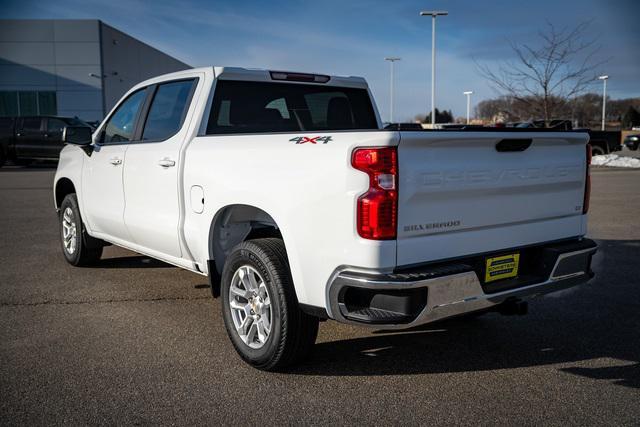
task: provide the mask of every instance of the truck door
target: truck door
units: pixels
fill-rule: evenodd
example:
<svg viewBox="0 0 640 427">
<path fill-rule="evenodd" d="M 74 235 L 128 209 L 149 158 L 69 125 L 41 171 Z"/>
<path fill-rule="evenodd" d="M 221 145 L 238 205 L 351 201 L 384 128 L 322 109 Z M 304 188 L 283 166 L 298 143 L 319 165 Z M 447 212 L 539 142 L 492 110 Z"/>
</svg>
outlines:
<svg viewBox="0 0 640 427">
<path fill-rule="evenodd" d="M 181 212 L 179 195 L 180 161 L 180 151 L 189 126 L 185 122 L 197 82 L 196 77 L 161 83 L 150 87 L 150 98 L 142 115 L 144 119 L 140 132 L 140 142 L 128 147 L 124 168 L 125 208 L 124 217 L 127 228 L 131 234 L 134 242 L 144 247 L 168 256 L 178 258 L 182 256 L 179 228 Z"/>
<path fill-rule="evenodd" d="M 18 121 L 18 127 L 16 131 L 15 142 L 15 153 L 17 158 L 33 158 L 38 157 L 39 148 L 43 143 L 43 120 L 39 117 L 24 117 Z"/>
<path fill-rule="evenodd" d="M 134 139 L 136 127 L 142 107 L 146 98 L 147 91 L 145 87 L 128 96 L 117 108 L 109 118 L 96 137 L 94 152 L 86 158 L 82 172 L 82 196 L 81 203 L 83 207 L 85 218 L 91 230 L 115 239 L 130 242 L 131 238 L 124 223 L 124 203 L 123 172 L 125 164 L 125 153 Z"/>
<path fill-rule="evenodd" d="M 61 119 L 51 117 L 46 119 L 46 129 L 44 132 L 44 141 L 40 149 L 42 157 L 54 159 L 59 158 L 59 154 L 63 147 L 62 138 L 62 134 L 64 127 L 68 125 Z"/>
</svg>

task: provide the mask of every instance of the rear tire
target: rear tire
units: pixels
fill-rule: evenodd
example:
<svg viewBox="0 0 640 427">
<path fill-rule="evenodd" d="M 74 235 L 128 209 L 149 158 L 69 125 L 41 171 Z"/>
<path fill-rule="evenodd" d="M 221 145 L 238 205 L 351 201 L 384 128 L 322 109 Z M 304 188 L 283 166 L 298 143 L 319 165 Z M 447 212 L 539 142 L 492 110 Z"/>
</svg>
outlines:
<svg viewBox="0 0 640 427">
<path fill-rule="evenodd" d="M 86 266 L 94 264 L 99 260 L 102 254 L 103 248 L 99 240 L 91 238 L 86 232 L 83 224 L 78 205 L 76 194 L 68 194 L 62 202 L 59 214 L 60 234 L 62 249 L 64 257 L 71 265 L 78 266 Z"/>
<path fill-rule="evenodd" d="M 6 162 L 6 154 L 3 148 L 0 147 L 0 168 L 4 166 Z"/>
<path fill-rule="evenodd" d="M 242 359 L 255 368 L 267 371 L 281 370 L 303 359 L 310 353 L 317 336 L 319 319 L 302 312 L 299 307 L 292 280 L 283 241 L 276 238 L 264 238 L 244 242 L 235 247 L 229 255 L 224 266 L 221 283 L 223 316 L 227 332 L 235 349 Z"/>
<path fill-rule="evenodd" d="M 602 147 L 594 145 L 592 145 L 591 148 L 592 154 L 593 156 L 600 155 L 604 155 L 605 153 L 604 149 Z"/>
</svg>

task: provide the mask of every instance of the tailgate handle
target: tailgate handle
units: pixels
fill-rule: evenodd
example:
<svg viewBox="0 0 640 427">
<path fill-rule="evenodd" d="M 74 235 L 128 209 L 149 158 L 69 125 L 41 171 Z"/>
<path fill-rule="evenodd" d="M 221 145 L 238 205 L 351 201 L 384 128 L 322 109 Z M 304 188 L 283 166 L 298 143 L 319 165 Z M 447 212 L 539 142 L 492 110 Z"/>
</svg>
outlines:
<svg viewBox="0 0 640 427">
<path fill-rule="evenodd" d="M 529 148 L 532 143 L 532 139 L 504 139 L 498 142 L 495 147 L 498 152 L 519 152 L 524 151 Z"/>
</svg>

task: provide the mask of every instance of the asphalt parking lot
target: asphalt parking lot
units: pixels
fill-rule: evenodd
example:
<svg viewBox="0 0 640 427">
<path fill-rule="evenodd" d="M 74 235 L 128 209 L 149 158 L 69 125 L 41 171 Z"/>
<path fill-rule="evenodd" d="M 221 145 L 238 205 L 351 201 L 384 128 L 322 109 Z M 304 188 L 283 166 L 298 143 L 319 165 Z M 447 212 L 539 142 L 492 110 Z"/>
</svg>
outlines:
<svg viewBox="0 0 640 427">
<path fill-rule="evenodd" d="M 409 331 L 392 333 L 323 322 L 313 358 L 285 375 L 257 372 L 240 361 L 227 339 L 222 322 L 219 301 L 212 300 L 204 278 L 112 246 L 106 249 L 103 262 L 95 268 L 74 268 L 66 264 L 60 252 L 57 225 L 51 194 L 53 168 L 4 168 L 0 170 L 0 418 L 2 424 L 299 424 L 405 424 L 638 425 L 640 414 L 640 170 L 594 170 L 589 235 L 601 244 L 595 263 L 596 278 L 587 285 L 532 302 L 528 316 L 507 318 L 493 313 L 480 318 L 448 321 Z"/>
</svg>

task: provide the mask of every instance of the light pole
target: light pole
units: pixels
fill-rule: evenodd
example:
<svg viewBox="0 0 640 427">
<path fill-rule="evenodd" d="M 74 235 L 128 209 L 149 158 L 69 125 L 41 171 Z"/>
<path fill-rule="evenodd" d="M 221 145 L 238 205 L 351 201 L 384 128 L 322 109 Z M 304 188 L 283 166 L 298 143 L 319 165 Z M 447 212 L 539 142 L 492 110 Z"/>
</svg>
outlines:
<svg viewBox="0 0 640 427">
<path fill-rule="evenodd" d="M 597 78 L 603 81 L 603 91 L 602 112 L 602 119 L 601 130 L 604 131 L 605 129 L 606 106 L 606 91 L 607 81 L 609 77 L 608 75 L 602 75 Z"/>
<path fill-rule="evenodd" d="M 384 57 L 385 60 L 390 62 L 390 116 L 389 123 L 393 123 L 394 109 L 394 62 L 402 59 L 399 57 Z"/>
<path fill-rule="evenodd" d="M 466 120 L 467 125 L 470 121 L 470 100 L 471 96 L 473 93 L 473 91 L 466 91 L 462 93 L 467 96 L 467 101 Z"/>
<path fill-rule="evenodd" d="M 436 47 L 435 40 L 436 29 L 435 31 L 436 19 L 437 16 L 444 16 L 448 15 L 448 11 L 421 11 L 420 16 L 432 16 L 432 65 L 431 88 L 431 121 L 432 127 L 435 127 L 435 64 L 435 51 Z"/>
</svg>

